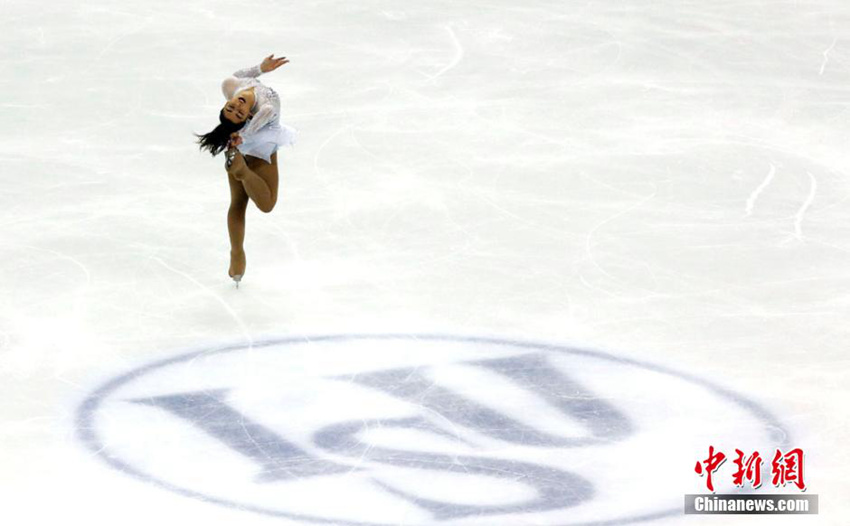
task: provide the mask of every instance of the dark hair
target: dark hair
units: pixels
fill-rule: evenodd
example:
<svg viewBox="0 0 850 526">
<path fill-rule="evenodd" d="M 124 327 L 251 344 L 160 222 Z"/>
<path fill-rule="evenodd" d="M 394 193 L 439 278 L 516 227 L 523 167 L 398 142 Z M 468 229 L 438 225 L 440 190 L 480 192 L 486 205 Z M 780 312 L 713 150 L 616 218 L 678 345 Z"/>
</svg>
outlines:
<svg viewBox="0 0 850 526">
<path fill-rule="evenodd" d="M 234 123 L 227 119 L 224 114 L 224 110 L 222 110 L 219 116 L 220 124 L 210 132 L 205 134 L 195 134 L 198 139 L 199 148 L 208 150 L 214 156 L 222 152 L 226 147 L 230 139 L 231 134 L 238 131 L 244 127 L 245 122 L 239 123 Z"/>
</svg>

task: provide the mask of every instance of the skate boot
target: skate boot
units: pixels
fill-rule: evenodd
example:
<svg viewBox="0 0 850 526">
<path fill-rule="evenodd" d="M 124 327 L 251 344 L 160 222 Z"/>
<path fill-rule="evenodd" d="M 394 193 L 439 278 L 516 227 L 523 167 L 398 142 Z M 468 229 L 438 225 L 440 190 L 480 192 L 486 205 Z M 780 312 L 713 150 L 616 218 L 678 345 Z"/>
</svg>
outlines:
<svg viewBox="0 0 850 526">
<path fill-rule="evenodd" d="M 231 262 L 229 272 L 229 276 L 233 279 L 238 289 L 246 268 L 246 259 L 244 251 L 235 252 L 231 250 Z"/>
</svg>

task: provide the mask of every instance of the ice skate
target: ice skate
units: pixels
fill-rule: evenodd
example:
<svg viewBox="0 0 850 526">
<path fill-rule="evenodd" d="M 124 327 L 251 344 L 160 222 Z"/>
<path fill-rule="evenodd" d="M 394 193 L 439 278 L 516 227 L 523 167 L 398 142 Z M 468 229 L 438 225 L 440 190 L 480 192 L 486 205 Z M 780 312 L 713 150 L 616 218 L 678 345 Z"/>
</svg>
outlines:
<svg viewBox="0 0 850 526">
<path fill-rule="evenodd" d="M 246 266 L 246 259 L 244 251 L 239 251 L 237 252 L 231 251 L 231 261 L 229 271 L 229 275 L 235 283 L 237 289 L 238 289 L 245 272 Z"/>
</svg>

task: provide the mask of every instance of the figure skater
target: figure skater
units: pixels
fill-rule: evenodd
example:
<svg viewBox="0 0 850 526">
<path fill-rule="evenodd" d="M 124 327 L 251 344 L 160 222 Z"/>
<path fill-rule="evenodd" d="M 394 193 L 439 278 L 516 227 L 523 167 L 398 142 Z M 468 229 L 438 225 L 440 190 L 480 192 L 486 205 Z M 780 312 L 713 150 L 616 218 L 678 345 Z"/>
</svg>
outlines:
<svg viewBox="0 0 850 526">
<path fill-rule="evenodd" d="M 276 58 L 271 54 L 257 66 L 237 71 L 222 82 L 222 93 L 227 100 L 219 115 L 220 124 L 208 134 L 197 135 L 200 148 L 208 150 L 214 157 L 227 149 L 225 166 L 228 176 L 231 198 L 227 219 L 231 249 L 229 275 L 236 283 L 237 289 L 246 269 L 246 257 L 243 245 L 245 232 L 245 217 L 247 205 L 250 199 L 262 212 L 269 213 L 276 204 L 278 189 L 277 151 L 280 146 L 292 144 L 296 135 L 293 129 L 279 122 L 280 103 L 278 94 L 257 79 L 261 74 L 270 72 L 289 62 L 285 57 Z"/>
</svg>

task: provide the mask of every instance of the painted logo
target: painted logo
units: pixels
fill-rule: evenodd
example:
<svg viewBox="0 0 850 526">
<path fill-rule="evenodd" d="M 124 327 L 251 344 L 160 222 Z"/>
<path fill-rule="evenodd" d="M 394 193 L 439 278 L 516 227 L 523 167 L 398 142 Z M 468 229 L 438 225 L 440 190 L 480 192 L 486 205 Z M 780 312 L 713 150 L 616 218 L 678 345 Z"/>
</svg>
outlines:
<svg viewBox="0 0 850 526">
<path fill-rule="evenodd" d="M 304 338 L 286 338 L 195 352 L 143 367 L 103 385 L 80 406 L 77 431 L 84 444 L 108 464 L 124 473 L 182 495 L 247 511 L 315 523 L 372 525 L 625 524 L 681 514 L 682 470 L 705 443 L 737 440 L 767 448 L 785 445 L 788 432 L 766 411 L 756 404 L 697 376 L 600 352 L 528 342 L 432 335 L 339 335 Z"/>
</svg>

